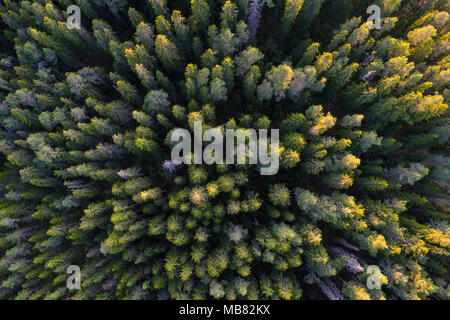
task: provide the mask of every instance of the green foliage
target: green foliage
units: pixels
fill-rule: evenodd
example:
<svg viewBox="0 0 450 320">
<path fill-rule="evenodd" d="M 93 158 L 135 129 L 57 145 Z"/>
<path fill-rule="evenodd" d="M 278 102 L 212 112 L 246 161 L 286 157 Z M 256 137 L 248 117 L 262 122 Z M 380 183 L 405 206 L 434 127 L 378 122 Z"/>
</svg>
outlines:
<svg viewBox="0 0 450 320">
<path fill-rule="evenodd" d="M 353 16 L 366 12 L 367 1 L 288 0 L 284 1 L 226 0 L 75 1 L 81 8 L 81 29 L 67 29 L 66 9 L 70 1 L 47 0 L 43 1 L 1 1 L 0 16 L 0 299 L 296 299 L 307 298 L 350 299 L 449 299 L 447 283 L 450 239 L 448 222 L 449 134 L 448 102 L 449 98 L 448 5 L 446 1 L 375 0 L 382 10 L 382 30 L 371 29 L 364 16 Z M 178 164 L 171 160 L 172 134 L 177 127 L 193 133 L 195 120 L 201 120 L 205 129 L 279 129 L 279 172 L 274 176 L 259 175 L 262 164 Z M 69 264 L 81 266 L 81 290 L 69 290 L 65 284 Z M 371 264 L 381 267 L 381 289 L 367 288 Z"/>
</svg>

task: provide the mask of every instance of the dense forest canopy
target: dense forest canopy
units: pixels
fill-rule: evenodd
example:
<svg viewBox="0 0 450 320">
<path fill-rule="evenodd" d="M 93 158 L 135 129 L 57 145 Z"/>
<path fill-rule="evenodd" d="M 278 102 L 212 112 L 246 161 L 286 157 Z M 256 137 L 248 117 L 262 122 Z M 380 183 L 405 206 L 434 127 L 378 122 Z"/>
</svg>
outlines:
<svg viewBox="0 0 450 320">
<path fill-rule="evenodd" d="M 450 4 L 448 0 L 76 0 L 48 0 L 26 1 L 0 0 L 0 299 L 449 299 L 449 159 Z M 279 129 L 279 171 L 273 175 L 260 175 L 260 164 L 178 164 L 171 159 L 172 133 L 180 128 L 193 132 L 195 121 L 201 121 L 203 129 Z M 67 270 L 74 267 L 80 271 L 80 287 L 69 287 Z M 380 29 L 366 8 L 373 5 L 380 9 Z M 81 25 L 77 28 L 76 10 L 66 10 L 75 4 Z"/>
</svg>

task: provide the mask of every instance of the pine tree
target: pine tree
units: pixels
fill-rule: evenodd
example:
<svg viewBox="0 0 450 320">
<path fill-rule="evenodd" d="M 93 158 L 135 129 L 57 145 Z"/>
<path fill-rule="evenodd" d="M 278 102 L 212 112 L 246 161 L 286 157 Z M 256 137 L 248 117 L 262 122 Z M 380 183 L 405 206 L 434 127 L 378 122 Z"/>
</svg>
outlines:
<svg viewBox="0 0 450 320">
<path fill-rule="evenodd" d="M 165 35 L 157 35 L 155 42 L 155 51 L 159 58 L 161 62 L 167 70 L 172 71 L 179 71 L 182 64 L 182 59 L 175 44 L 168 39 Z"/>
<path fill-rule="evenodd" d="M 0 299 L 84 299 L 88 300 L 173 299 L 359 299 L 449 299 L 446 283 L 448 249 L 449 118 L 448 5 L 446 1 L 422 1 L 378 0 L 373 3 L 381 8 L 381 29 L 373 29 L 373 22 L 366 22 L 367 1 L 284 0 L 178 1 L 77 0 L 81 13 L 81 29 L 70 29 L 67 0 L 5 1 L 0 4 L 0 273 Z M 225 134 L 233 128 L 239 139 L 227 138 L 222 142 L 235 142 L 255 129 L 262 141 L 263 130 L 279 129 L 279 144 L 268 137 L 268 155 L 279 170 L 272 176 L 261 175 L 265 163 L 207 163 L 185 164 L 173 160 L 171 152 L 180 141 L 170 139 L 180 128 L 194 135 L 195 121 L 202 121 L 202 133 Z M 68 266 L 81 267 L 81 289 L 67 289 Z M 380 289 L 369 289 L 373 264 L 380 267 Z M 182 150 L 186 161 L 197 156 L 190 150 Z M 211 142 L 203 138 L 202 151 Z M 253 148 L 245 146 L 247 160 Z"/>
</svg>

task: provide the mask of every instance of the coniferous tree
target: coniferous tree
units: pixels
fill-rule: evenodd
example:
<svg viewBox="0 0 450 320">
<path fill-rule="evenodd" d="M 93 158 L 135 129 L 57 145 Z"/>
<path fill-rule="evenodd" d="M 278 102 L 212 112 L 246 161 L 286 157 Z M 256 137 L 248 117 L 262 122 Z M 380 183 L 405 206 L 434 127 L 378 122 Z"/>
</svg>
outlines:
<svg viewBox="0 0 450 320">
<path fill-rule="evenodd" d="M 2 1 L 0 13 L 0 299 L 291 299 L 314 298 L 372 300 L 393 299 L 449 299 L 447 280 L 449 247 L 448 208 L 449 158 L 448 154 L 449 120 L 448 5 L 446 1 L 376 0 L 382 12 L 381 29 L 375 29 L 366 16 L 368 1 L 266 0 L 189 1 L 76 1 L 82 16 L 80 29 L 70 29 L 66 10 L 71 1 Z M 194 134 L 195 121 L 202 121 L 202 133 L 211 128 L 218 134 L 234 128 L 240 139 L 252 131 L 280 129 L 278 149 L 267 147 L 270 156 L 280 156 L 277 175 L 260 175 L 263 163 L 250 164 L 250 148 L 245 148 L 245 163 L 181 164 L 171 159 L 172 133 L 178 128 Z M 68 266 L 79 266 L 82 273 L 80 290 L 69 290 L 66 285 Z M 380 267 L 380 290 L 367 287 L 373 265 Z M 194 160 L 193 149 L 182 156 Z"/>
</svg>

